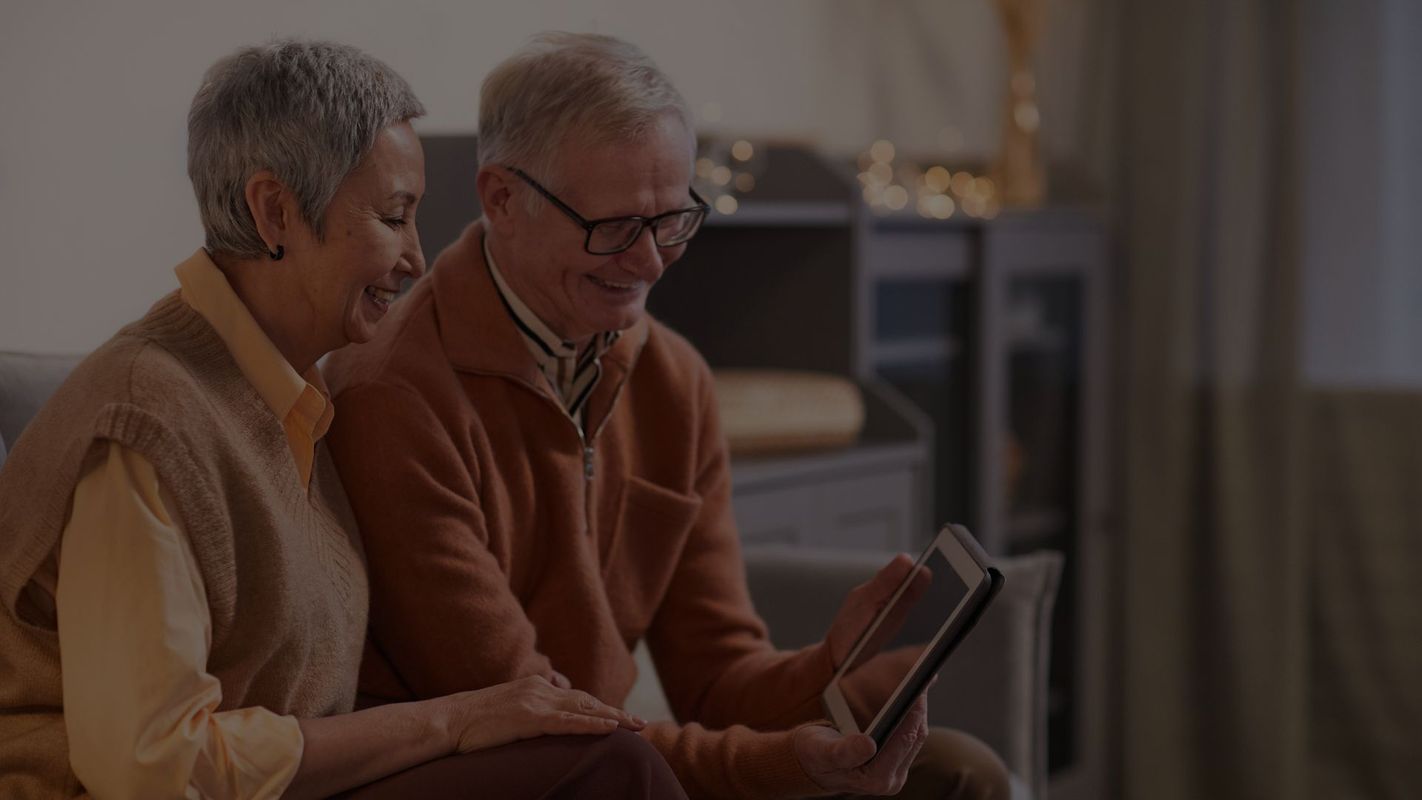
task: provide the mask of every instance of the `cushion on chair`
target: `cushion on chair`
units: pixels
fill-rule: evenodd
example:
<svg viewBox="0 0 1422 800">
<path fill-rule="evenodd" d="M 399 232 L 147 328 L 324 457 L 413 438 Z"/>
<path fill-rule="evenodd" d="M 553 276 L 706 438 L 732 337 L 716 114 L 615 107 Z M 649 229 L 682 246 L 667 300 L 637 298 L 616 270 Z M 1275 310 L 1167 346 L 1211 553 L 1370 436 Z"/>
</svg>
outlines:
<svg viewBox="0 0 1422 800">
<path fill-rule="evenodd" d="M 1032 796 L 1045 797 L 1047 772 L 1047 676 L 1051 621 L 1062 564 L 1062 556 L 1051 551 L 994 560 L 1006 579 L 1004 587 L 971 634 L 949 660 L 930 696 L 930 723 L 964 730 L 983 740 L 1001 756 L 1011 771 L 1025 782 Z M 893 557 L 892 553 L 768 546 L 746 548 L 747 577 L 757 610 L 766 622 L 777 648 L 795 649 L 822 639 L 848 590 L 865 581 Z"/>
<path fill-rule="evenodd" d="M 995 560 L 1007 579 L 1004 588 L 967 640 L 950 659 L 930 697 L 930 724 L 959 728 L 980 737 L 1000 755 L 1013 775 L 1013 798 L 1046 797 L 1046 692 L 1051 620 L 1062 564 L 1059 553 L 1044 552 Z M 775 546 L 750 546 L 745 552 L 748 581 L 756 608 L 766 622 L 776 646 L 785 650 L 821 641 L 848 590 L 872 576 L 894 554 Z M 639 676 L 625 707 L 647 719 L 669 719 L 671 715 L 644 642 L 635 651 Z"/>
<path fill-rule="evenodd" d="M 0 461 L 8 448 L 12 450 L 23 428 L 66 378 L 83 356 L 69 355 L 45 355 L 10 352 L 0 352 L 0 442 Z"/>
</svg>

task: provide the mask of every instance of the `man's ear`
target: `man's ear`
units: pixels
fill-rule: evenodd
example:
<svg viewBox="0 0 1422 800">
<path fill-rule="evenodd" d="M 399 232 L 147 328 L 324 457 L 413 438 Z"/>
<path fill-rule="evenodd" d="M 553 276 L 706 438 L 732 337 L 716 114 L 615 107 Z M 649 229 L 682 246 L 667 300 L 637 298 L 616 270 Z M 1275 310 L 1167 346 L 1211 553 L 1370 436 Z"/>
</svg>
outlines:
<svg viewBox="0 0 1422 800">
<path fill-rule="evenodd" d="M 253 218 L 259 235 L 266 244 L 269 251 L 275 252 L 279 246 L 287 246 L 296 213 L 294 199 L 286 188 L 270 170 L 262 170 L 253 174 L 246 183 L 244 193 L 249 210 Z"/>
<path fill-rule="evenodd" d="M 505 168 L 490 163 L 480 168 L 476 177 L 476 186 L 483 214 L 490 226 L 506 238 L 512 234 L 513 218 L 518 210 L 513 207 L 515 200 L 514 182 L 516 178 Z"/>
</svg>

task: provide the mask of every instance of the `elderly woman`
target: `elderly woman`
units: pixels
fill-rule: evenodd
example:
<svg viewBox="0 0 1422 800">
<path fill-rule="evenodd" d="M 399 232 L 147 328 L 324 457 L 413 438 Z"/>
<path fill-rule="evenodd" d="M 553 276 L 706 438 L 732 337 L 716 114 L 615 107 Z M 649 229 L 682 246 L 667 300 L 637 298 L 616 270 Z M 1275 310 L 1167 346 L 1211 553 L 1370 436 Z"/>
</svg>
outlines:
<svg viewBox="0 0 1422 800">
<path fill-rule="evenodd" d="M 424 112 L 407 83 L 385 65 L 348 46 L 290 41 L 241 50 L 210 69 L 189 114 L 189 167 L 206 233 L 206 246 L 175 268 L 180 287 L 87 358 L 21 436 L 0 476 L 0 797 L 211 797 L 411 796 L 561 796 L 592 787 L 621 796 L 683 796 L 663 761 L 636 735 L 643 722 L 566 687 L 538 677 L 433 699 L 352 712 L 367 619 L 367 576 L 350 510 L 321 440 L 334 414 L 315 364 L 329 350 L 370 339 L 404 279 L 425 269 L 413 219 L 424 188 L 422 149 L 409 121 Z"/>
</svg>

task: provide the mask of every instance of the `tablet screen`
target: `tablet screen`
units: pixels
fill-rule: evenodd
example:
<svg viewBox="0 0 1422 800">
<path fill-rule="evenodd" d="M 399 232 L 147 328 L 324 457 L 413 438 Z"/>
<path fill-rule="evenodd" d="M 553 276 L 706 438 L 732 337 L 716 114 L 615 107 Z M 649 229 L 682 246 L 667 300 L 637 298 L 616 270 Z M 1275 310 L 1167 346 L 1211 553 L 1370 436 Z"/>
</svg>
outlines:
<svg viewBox="0 0 1422 800">
<path fill-rule="evenodd" d="M 968 596 L 969 588 L 938 547 L 934 547 L 910 575 L 905 588 L 856 657 L 840 683 L 845 699 L 861 730 L 866 731 L 941 629 Z"/>
</svg>

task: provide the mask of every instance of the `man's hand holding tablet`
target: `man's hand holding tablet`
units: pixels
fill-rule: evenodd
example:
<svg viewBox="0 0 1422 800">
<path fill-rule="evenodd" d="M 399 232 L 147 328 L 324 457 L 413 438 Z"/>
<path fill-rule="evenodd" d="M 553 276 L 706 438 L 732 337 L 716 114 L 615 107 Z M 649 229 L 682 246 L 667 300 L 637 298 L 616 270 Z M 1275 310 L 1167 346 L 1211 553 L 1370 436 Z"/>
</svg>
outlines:
<svg viewBox="0 0 1422 800">
<path fill-rule="evenodd" d="M 921 697 L 880 754 L 872 738 L 864 734 L 845 735 L 827 726 L 806 726 L 797 731 L 794 745 L 799 762 L 812 779 L 825 789 L 836 792 L 875 795 L 893 795 L 902 788 L 910 767 L 927 737 L 926 697 Z M 849 592 L 825 639 L 836 668 L 844 663 L 862 634 L 884 610 L 916 565 L 908 555 L 899 554 L 868 581 Z"/>
<path fill-rule="evenodd" d="M 1001 586 L 1001 574 L 987 566 L 987 557 L 964 527 L 946 526 L 916 562 L 901 554 L 848 595 L 825 640 L 836 666 L 835 676 L 824 692 L 824 703 L 840 732 L 821 727 L 807 727 L 798 732 L 794 743 L 802 764 L 819 785 L 834 791 L 882 794 L 897 792 L 927 734 L 926 691 L 949 654 L 968 632 Z"/>
<path fill-rule="evenodd" d="M 951 525 L 944 527 L 903 578 L 897 590 L 872 621 L 837 670 L 823 697 L 827 711 L 842 733 L 866 733 L 882 746 L 918 696 L 926 689 L 950 653 L 967 634 L 1002 585 L 1001 573 L 990 567 L 985 553 L 964 527 Z"/>
<path fill-rule="evenodd" d="M 801 765 L 812 779 L 823 788 L 837 793 L 875 795 L 895 795 L 902 789 L 910 768 L 927 737 L 927 695 L 920 695 L 882 749 L 877 751 L 873 739 L 865 734 L 844 734 L 824 725 L 804 726 L 795 732 L 794 746 Z"/>
</svg>

